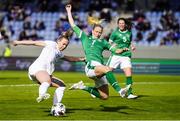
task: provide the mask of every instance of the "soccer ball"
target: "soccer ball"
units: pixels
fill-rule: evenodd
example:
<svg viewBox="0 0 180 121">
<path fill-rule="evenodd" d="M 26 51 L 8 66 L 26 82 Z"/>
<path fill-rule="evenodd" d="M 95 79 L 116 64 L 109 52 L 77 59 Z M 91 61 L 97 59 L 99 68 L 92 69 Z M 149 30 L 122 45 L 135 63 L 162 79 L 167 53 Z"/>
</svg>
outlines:
<svg viewBox="0 0 180 121">
<path fill-rule="evenodd" d="M 65 105 L 61 103 L 57 103 L 57 104 L 52 106 L 51 110 L 50 114 L 51 112 L 51 115 L 56 116 L 63 116 L 65 114 L 66 110 Z"/>
</svg>

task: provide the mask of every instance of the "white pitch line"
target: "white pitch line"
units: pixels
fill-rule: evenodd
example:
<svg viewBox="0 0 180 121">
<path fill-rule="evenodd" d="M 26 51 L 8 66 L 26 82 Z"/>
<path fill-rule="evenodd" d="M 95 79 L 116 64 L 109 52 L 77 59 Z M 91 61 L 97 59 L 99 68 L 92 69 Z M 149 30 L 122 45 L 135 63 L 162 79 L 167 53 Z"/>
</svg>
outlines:
<svg viewBox="0 0 180 121">
<path fill-rule="evenodd" d="M 12 85 L 0 85 L 0 87 L 26 87 L 35 86 L 39 84 L 20 84 L 14 85 L 16 84 Z"/>
<path fill-rule="evenodd" d="M 180 82 L 135 82 L 132 84 L 137 85 L 148 85 L 161 84 L 165 85 L 170 84 L 180 84 Z M 0 87 L 27 87 L 38 86 L 38 84 L 19 84 L 15 85 L 16 84 L 12 85 L 0 85 Z M 69 86 L 75 83 L 68 83 L 67 85 Z M 89 85 L 92 83 L 85 83 L 85 85 Z M 122 84 L 126 84 L 124 83 L 119 83 Z"/>
</svg>

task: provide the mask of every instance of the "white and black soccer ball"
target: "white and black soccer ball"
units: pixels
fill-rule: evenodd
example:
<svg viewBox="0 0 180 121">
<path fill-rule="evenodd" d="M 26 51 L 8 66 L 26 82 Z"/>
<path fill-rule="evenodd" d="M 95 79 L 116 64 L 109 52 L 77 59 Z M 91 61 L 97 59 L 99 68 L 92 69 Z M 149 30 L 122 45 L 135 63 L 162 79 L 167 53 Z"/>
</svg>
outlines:
<svg viewBox="0 0 180 121">
<path fill-rule="evenodd" d="M 52 106 L 51 111 L 51 115 L 56 116 L 63 116 L 65 114 L 66 110 L 65 105 L 61 103 L 59 103 L 57 104 Z"/>
</svg>

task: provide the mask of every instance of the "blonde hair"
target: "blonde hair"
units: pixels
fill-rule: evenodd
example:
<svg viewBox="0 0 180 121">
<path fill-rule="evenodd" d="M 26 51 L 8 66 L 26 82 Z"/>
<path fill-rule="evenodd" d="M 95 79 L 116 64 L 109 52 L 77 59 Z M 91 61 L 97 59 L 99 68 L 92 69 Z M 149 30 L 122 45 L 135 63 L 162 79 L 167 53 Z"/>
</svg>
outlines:
<svg viewBox="0 0 180 121">
<path fill-rule="evenodd" d="M 106 19 L 99 19 L 95 17 L 88 16 L 87 21 L 88 19 L 88 24 L 92 25 L 97 24 L 102 24 L 102 22 Z"/>
</svg>

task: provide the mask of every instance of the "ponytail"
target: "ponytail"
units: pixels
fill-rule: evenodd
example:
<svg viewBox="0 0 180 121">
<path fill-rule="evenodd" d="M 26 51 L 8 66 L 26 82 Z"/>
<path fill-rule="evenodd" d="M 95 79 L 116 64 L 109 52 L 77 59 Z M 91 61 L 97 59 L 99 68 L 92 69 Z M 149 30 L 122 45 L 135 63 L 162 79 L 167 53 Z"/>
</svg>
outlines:
<svg viewBox="0 0 180 121">
<path fill-rule="evenodd" d="M 73 33 L 72 29 L 70 29 L 64 32 L 62 32 L 62 33 L 57 39 L 57 41 L 59 41 L 63 38 L 65 38 L 69 40 L 69 39 L 72 35 Z"/>
<path fill-rule="evenodd" d="M 102 22 L 106 19 L 99 19 L 95 17 L 88 16 L 88 23 L 91 25 L 98 24 L 102 24 Z"/>
</svg>

